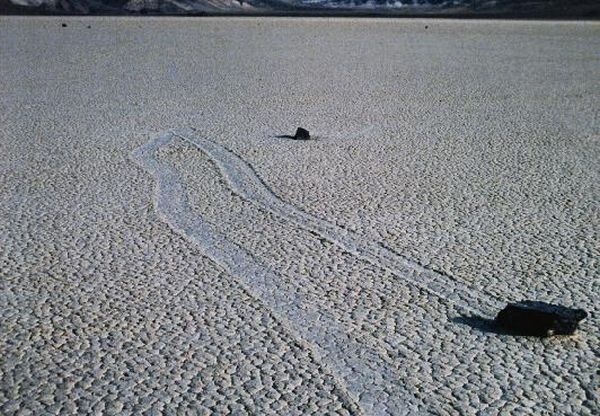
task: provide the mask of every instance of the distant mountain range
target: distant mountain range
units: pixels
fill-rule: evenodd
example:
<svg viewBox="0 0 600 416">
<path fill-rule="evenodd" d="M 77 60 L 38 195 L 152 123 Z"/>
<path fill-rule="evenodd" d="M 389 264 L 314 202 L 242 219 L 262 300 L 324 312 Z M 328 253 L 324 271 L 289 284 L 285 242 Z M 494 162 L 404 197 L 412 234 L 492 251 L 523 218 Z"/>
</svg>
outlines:
<svg viewBox="0 0 600 416">
<path fill-rule="evenodd" d="M 600 15 L 600 0 L 0 0 L 0 13 L 9 14 L 120 14 L 191 15 L 214 14 L 326 14 L 418 15 L 513 17 L 585 17 L 598 19 Z"/>
</svg>

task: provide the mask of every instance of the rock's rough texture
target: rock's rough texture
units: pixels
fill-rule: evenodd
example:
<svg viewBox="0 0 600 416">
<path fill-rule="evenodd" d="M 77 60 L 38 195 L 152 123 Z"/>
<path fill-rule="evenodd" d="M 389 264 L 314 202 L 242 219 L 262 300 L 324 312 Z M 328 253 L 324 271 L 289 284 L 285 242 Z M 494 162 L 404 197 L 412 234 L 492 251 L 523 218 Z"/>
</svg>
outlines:
<svg viewBox="0 0 600 416">
<path fill-rule="evenodd" d="M 508 304 L 503 310 L 499 312 L 496 318 L 496 323 L 503 328 L 518 334 L 536 336 L 563 335 L 571 335 L 577 329 L 579 322 L 587 317 L 587 312 L 581 309 L 574 309 L 558 305 L 551 304 L 539 301 L 530 301 L 526 300 L 524 301 Z"/>
</svg>

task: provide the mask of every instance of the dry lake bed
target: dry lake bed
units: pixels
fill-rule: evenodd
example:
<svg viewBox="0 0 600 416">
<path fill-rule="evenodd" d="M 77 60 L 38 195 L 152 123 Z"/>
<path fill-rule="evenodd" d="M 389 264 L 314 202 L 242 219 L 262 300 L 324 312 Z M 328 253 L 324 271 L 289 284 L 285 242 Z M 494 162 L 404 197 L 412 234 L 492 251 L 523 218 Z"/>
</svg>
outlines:
<svg viewBox="0 0 600 416">
<path fill-rule="evenodd" d="M 597 415 L 600 411 L 598 364 L 600 333 L 596 308 L 600 294 L 600 22 L 568 22 L 291 18 L 86 18 L 0 17 L 0 413 L 4 415 L 133 414 Z M 582 308 L 591 314 L 573 337 L 520 338 L 497 330 L 488 322 L 506 302 L 530 298 Z M 298 141 L 276 136 L 293 134 L 297 127 L 307 128 L 316 140 Z"/>
</svg>

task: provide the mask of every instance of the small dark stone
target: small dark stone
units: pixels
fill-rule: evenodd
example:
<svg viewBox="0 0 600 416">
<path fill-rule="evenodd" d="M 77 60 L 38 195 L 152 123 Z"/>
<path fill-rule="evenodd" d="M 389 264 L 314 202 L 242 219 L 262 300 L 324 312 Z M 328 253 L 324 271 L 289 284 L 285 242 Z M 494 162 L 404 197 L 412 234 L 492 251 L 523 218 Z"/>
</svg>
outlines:
<svg viewBox="0 0 600 416">
<path fill-rule="evenodd" d="M 62 23 L 61 25 L 63 28 L 68 26 L 67 25 L 66 23 Z"/>
<path fill-rule="evenodd" d="M 425 25 L 425 29 L 428 29 L 428 25 Z"/>
<path fill-rule="evenodd" d="M 543 337 L 554 335 L 570 335 L 574 333 L 578 326 L 579 322 L 589 315 L 583 310 L 570 308 L 559 305 L 555 305 L 543 302 L 526 300 L 519 302 L 508 304 L 503 310 L 499 312 L 495 319 L 496 324 L 506 330 L 519 335 L 523 335 Z"/>
<path fill-rule="evenodd" d="M 309 131 L 300 127 L 298 127 L 295 134 L 294 139 L 299 140 L 309 140 L 310 138 L 310 136 Z"/>
<path fill-rule="evenodd" d="M 89 29 L 91 29 L 91 26 L 89 25 L 86 27 Z"/>
</svg>

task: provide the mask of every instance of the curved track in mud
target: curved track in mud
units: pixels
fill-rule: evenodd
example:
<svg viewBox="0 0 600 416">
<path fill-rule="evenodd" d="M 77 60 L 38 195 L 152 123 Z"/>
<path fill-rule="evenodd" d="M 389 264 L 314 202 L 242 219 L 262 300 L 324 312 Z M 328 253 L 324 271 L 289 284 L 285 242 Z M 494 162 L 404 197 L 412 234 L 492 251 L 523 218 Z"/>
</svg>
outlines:
<svg viewBox="0 0 600 416">
<path fill-rule="evenodd" d="M 217 166 L 233 192 L 245 199 L 276 215 L 320 236 L 365 261 L 388 270 L 398 278 L 415 285 L 441 298 L 454 303 L 466 312 L 488 315 L 501 306 L 502 302 L 490 296 L 479 292 L 476 288 L 465 285 L 444 274 L 427 268 L 401 255 L 380 242 L 369 241 L 354 233 L 304 211 L 278 198 L 260 178 L 249 164 L 228 149 L 200 136 L 191 130 L 175 131 L 173 134 L 204 152 Z"/>
<path fill-rule="evenodd" d="M 197 245 L 202 253 L 242 281 L 249 291 L 265 303 L 298 338 L 307 342 L 316 355 L 367 414 L 414 414 L 418 412 L 419 401 L 408 389 L 398 383 L 389 363 L 376 344 L 363 340 L 357 342 L 335 318 L 324 314 L 311 302 L 298 293 L 292 293 L 282 287 L 281 278 L 269 268 L 261 264 L 252 254 L 222 235 L 191 208 L 187 200 L 183 182 L 175 169 L 160 161 L 156 155 L 158 150 L 176 140 L 182 140 L 196 147 L 210 158 L 235 194 L 265 210 L 303 229 L 320 236 L 360 259 L 387 270 L 399 280 L 416 286 L 438 297 L 453 303 L 459 308 L 471 313 L 488 314 L 499 305 L 498 301 L 405 258 L 379 242 L 367 241 L 355 234 L 308 213 L 278 198 L 260 178 L 249 164 L 229 150 L 186 129 L 162 135 L 133 152 L 133 159 L 153 176 L 156 182 L 154 202 L 157 213 L 172 229 Z"/>
</svg>

